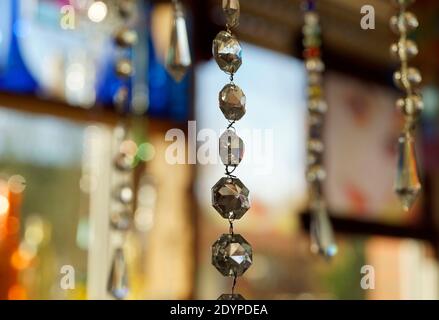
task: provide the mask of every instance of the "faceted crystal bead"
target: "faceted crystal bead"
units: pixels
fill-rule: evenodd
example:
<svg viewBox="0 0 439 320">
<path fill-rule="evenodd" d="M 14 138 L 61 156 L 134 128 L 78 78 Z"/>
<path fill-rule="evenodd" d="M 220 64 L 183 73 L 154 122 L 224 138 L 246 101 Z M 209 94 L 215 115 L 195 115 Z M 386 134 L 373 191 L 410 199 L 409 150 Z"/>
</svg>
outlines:
<svg viewBox="0 0 439 320">
<path fill-rule="evenodd" d="M 398 149 L 397 172 L 395 186 L 395 190 L 405 210 L 409 210 L 415 201 L 421 189 L 421 185 L 419 179 L 413 138 L 408 134 L 404 134 L 399 138 L 398 145 Z"/>
<path fill-rule="evenodd" d="M 310 99 L 308 103 L 308 110 L 311 112 L 319 113 L 320 114 L 324 114 L 327 110 L 327 105 L 325 101 L 321 99 Z"/>
<path fill-rule="evenodd" d="M 124 153 L 119 153 L 114 160 L 115 166 L 118 170 L 124 172 L 128 172 L 132 170 L 134 161 L 133 157 L 128 155 Z"/>
<path fill-rule="evenodd" d="M 395 72 L 394 73 L 393 78 L 395 85 L 399 88 L 403 90 L 408 90 L 413 89 L 418 87 L 422 81 L 422 77 L 420 71 L 416 68 L 411 67 L 403 71 L 404 70 L 399 70 Z"/>
<path fill-rule="evenodd" d="M 321 32 L 320 26 L 317 24 L 305 24 L 302 29 L 302 33 L 306 36 L 311 36 L 313 37 L 320 36 Z"/>
<path fill-rule="evenodd" d="M 414 57 L 418 54 L 418 48 L 415 42 L 409 39 L 405 39 L 407 40 L 401 40 L 397 43 L 393 43 L 390 48 L 391 55 L 395 58 L 401 60 L 401 61 L 405 61 Z"/>
<path fill-rule="evenodd" d="M 233 121 L 240 120 L 244 115 L 246 111 L 245 107 L 246 101 L 246 97 L 241 89 L 237 86 L 233 84 L 228 84 L 222 88 L 219 94 L 219 102 L 220 108 L 224 115 L 226 119 Z"/>
<path fill-rule="evenodd" d="M 108 284 L 108 291 L 114 298 L 119 299 L 124 299 L 128 294 L 129 289 L 128 284 L 127 269 L 125 261 L 124 254 L 122 249 L 118 248 L 115 252 L 113 259 Z"/>
<path fill-rule="evenodd" d="M 239 234 L 224 234 L 212 245 L 212 263 L 223 276 L 240 276 L 252 265 L 252 249 L 249 243 Z"/>
<path fill-rule="evenodd" d="M 303 44 L 305 48 L 316 47 L 320 47 L 322 43 L 321 42 L 321 37 L 317 35 L 313 36 L 308 36 L 304 37 Z"/>
<path fill-rule="evenodd" d="M 191 57 L 185 18 L 180 4 L 178 2 L 174 8 L 174 15 L 171 34 L 170 43 L 166 59 L 166 68 L 169 73 L 175 81 L 181 81 L 186 73 L 191 64 Z"/>
<path fill-rule="evenodd" d="M 321 182 L 325 180 L 326 178 L 326 172 L 322 166 L 318 164 L 315 165 L 310 167 L 307 171 L 307 178 L 308 182 Z"/>
<path fill-rule="evenodd" d="M 131 225 L 131 219 L 132 221 L 131 213 L 128 211 L 116 211 L 118 212 L 114 212 L 110 215 L 110 219 L 111 225 L 114 229 L 124 231 L 130 229 Z"/>
<path fill-rule="evenodd" d="M 123 184 L 116 188 L 115 193 L 115 198 L 119 201 L 124 204 L 131 204 L 133 200 L 134 196 L 134 192 L 130 185 L 124 184 Z"/>
<path fill-rule="evenodd" d="M 237 178 L 231 177 L 223 177 L 212 187 L 212 205 L 220 214 L 224 219 L 239 219 L 247 212 L 250 207 L 249 195 L 249 191 L 245 185 Z"/>
<path fill-rule="evenodd" d="M 234 131 L 229 129 L 224 132 L 220 137 L 219 142 L 219 152 L 221 160 L 224 165 L 237 166 L 241 161 L 243 157 L 244 151 L 244 145 L 243 141 Z"/>
<path fill-rule="evenodd" d="M 413 117 L 411 118 L 416 118 L 419 116 L 423 109 L 424 105 L 423 100 L 421 96 L 417 94 L 413 94 L 405 98 L 401 98 L 397 100 L 396 105 L 399 110 L 406 116 Z"/>
<path fill-rule="evenodd" d="M 125 58 L 121 58 L 123 59 L 118 60 L 116 64 L 116 74 L 120 77 L 124 78 L 129 77 L 133 74 L 133 69 L 132 64 L 130 60 Z"/>
<path fill-rule="evenodd" d="M 242 295 L 238 294 L 223 294 L 216 300 L 245 300 L 245 299 Z"/>
<path fill-rule="evenodd" d="M 312 205 L 311 216 L 311 224 L 310 228 L 311 244 L 311 251 L 322 255 L 328 258 L 335 256 L 338 250 L 335 241 L 334 234 L 330 220 L 325 206 L 322 200 L 318 200 Z"/>
<path fill-rule="evenodd" d="M 322 74 L 319 72 L 308 72 L 308 84 L 311 85 L 322 85 Z"/>
<path fill-rule="evenodd" d="M 409 12 L 403 12 L 396 16 L 392 16 L 390 20 L 390 25 L 393 32 L 399 35 L 408 33 L 411 31 L 415 30 L 419 25 L 419 23 L 416 17 L 413 13 Z"/>
<path fill-rule="evenodd" d="M 114 36 L 115 42 L 118 46 L 125 48 L 133 46 L 137 43 L 138 38 L 137 33 L 135 30 L 126 27 L 122 27 L 122 28 L 118 30 Z"/>
<path fill-rule="evenodd" d="M 319 17 L 317 13 L 315 12 L 306 12 L 304 16 L 304 18 L 305 24 L 310 25 L 315 25 L 319 23 Z"/>
<path fill-rule="evenodd" d="M 319 153 L 323 153 L 324 149 L 324 145 L 322 141 L 318 139 L 309 139 L 308 144 L 308 150 L 312 152 Z"/>
<path fill-rule="evenodd" d="M 242 49 L 236 37 L 227 31 L 220 31 L 216 37 L 213 42 L 213 54 L 216 61 L 221 70 L 225 72 L 230 74 L 234 74 L 238 70 L 242 63 Z"/>
<path fill-rule="evenodd" d="M 136 10 L 136 4 L 134 0 L 119 0 L 118 3 L 118 5 L 119 13 L 122 17 L 127 18 Z"/>
<path fill-rule="evenodd" d="M 113 97 L 113 102 L 115 107 L 118 112 L 124 112 L 129 103 L 129 90 L 126 86 L 122 86 L 117 89 L 117 90 Z"/>
<path fill-rule="evenodd" d="M 305 66 L 308 72 L 323 72 L 325 68 L 325 66 L 321 59 L 319 58 L 313 58 L 305 61 Z"/>
<path fill-rule="evenodd" d="M 238 26 L 239 22 L 240 12 L 240 5 L 239 0 L 223 0 L 222 3 L 222 8 L 226 18 L 226 23 L 228 27 L 233 28 L 237 26 Z"/>
</svg>

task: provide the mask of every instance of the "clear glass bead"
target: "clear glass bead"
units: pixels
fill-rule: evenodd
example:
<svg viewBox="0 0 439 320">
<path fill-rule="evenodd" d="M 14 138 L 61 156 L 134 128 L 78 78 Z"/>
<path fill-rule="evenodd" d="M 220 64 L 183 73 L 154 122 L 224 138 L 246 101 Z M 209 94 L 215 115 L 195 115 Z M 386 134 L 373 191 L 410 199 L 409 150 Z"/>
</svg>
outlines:
<svg viewBox="0 0 439 320">
<path fill-rule="evenodd" d="M 404 134 L 399 138 L 398 145 L 398 149 L 397 172 L 395 184 L 395 191 L 399 198 L 405 210 L 409 210 L 414 203 L 421 189 L 421 184 L 419 179 L 418 170 L 414 144 L 414 139 L 408 134 Z"/>
<path fill-rule="evenodd" d="M 407 40 L 401 40 L 397 43 L 393 43 L 390 48 L 391 55 L 395 58 L 404 61 L 408 60 L 414 57 L 418 54 L 418 48 L 415 42 L 409 39 L 405 39 Z"/>
<path fill-rule="evenodd" d="M 132 64 L 130 60 L 126 58 L 122 58 L 116 62 L 116 74 L 120 77 L 124 78 L 129 77 L 133 74 L 133 69 Z"/>
<path fill-rule="evenodd" d="M 116 3 L 118 4 L 119 13 L 122 17 L 127 18 L 131 15 L 133 14 L 136 9 L 136 4 L 134 0 L 120 0 Z"/>
<path fill-rule="evenodd" d="M 321 59 L 319 58 L 312 58 L 305 61 L 305 68 L 306 68 L 308 72 L 318 72 L 320 73 L 324 71 L 325 70 L 325 66 Z"/>
<path fill-rule="evenodd" d="M 216 300 L 245 300 L 245 299 L 242 295 L 238 294 L 223 294 Z"/>
<path fill-rule="evenodd" d="M 250 207 L 249 195 L 249 191 L 245 185 L 237 178 L 231 177 L 223 177 L 212 187 L 212 205 L 224 219 L 239 219 L 247 212 Z"/>
<path fill-rule="evenodd" d="M 129 290 L 128 286 L 128 282 L 127 269 L 124 254 L 122 249 L 118 248 L 115 252 L 112 263 L 108 284 L 108 291 L 114 298 L 119 299 L 124 299 L 128 294 Z"/>
<path fill-rule="evenodd" d="M 114 105 L 115 106 L 117 111 L 121 113 L 124 112 L 129 104 L 129 98 L 130 98 L 129 94 L 129 90 L 126 86 L 122 85 L 124 86 L 119 87 L 113 97 L 113 101 Z"/>
<path fill-rule="evenodd" d="M 213 55 L 220 69 L 229 74 L 234 74 L 238 70 L 242 63 L 242 49 L 236 37 L 227 31 L 220 31 L 216 37 L 213 42 Z"/>
<path fill-rule="evenodd" d="M 176 3 L 174 6 L 174 15 L 172 25 L 170 43 L 166 58 L 166 69 L 176 82 L 181 81 L 187 72 L 192 63 L 189 45 L 188 35 L 186 25 L 185 17 L 180 3 Z"/>
<path fill-rule="evenodd" d="M 322 141 L 318 139 L 309 139 L 308 144 L 308 150 L 312 152 L 319 153 L 323 153 L 324 149 L 324 145 Z"/>
<path fill-rule="evenodd" d="M 233 28 L 237 26 L 238 26 L 239 22 L 240 14 L 240 5 L 239 0 L 223 0 L 222 3 L 222 8 L 226 19 L 226 23 L 228 27 Z"/>
<path fill-rule="evenodd" d="M 115 193 L 115 198 L 119 201 L 124 204 L 130 204 L 133 202 L 134 196 L 134 192 L 131 186 L 127 184 L 123 184 L 116 188 Z"/>
<path fill-rule="evenodd" d="M 422 81 L 422 77 L 420 72 L 417 68 L 411 67 L 406 70 L 399 70 L 395 72 L 394 71 L 393 78 L 394 82 L 397 87 L 403 90 L 408 90 L 416 88 L 420 85 Z"/>
<path fill-rule="evenodd" d="M 128 155 L 124 153 L 119 153 L 115 158 L 114 162 L 116 169 L 123 172 L 127 172 L 131 171 L 133 167 L 134 159 L 133 157 Z"/>
<path fill-rule="evenodd" d="M 304 18 L 305 24 L 310 25 L 315 25 L 319 23 L 319 17 L 317 13 L 315 12 L 306 12 L 304 16 Z"/>
<path fill-rule="evenodd" d="M 226 119 L 233 121 L 240 120 L 244 115 L 246 111 L 245 105 L 246 103 L 246 97 L 242 90 L 237 86 L 233 84 L 228 84 L 222 88 L 219 94 L 219 102 L 220 108 L 224 115 Z"/>
<path fill-rule="evenodd" d="M 136 31 L 132 29 L 126 27 L 122 27 L 115 33 L 114 38 L 116 44 L 121 47 L 125 48 L 133 46 L 137 43 L 138 39 L 138 36 Z"/>
<path fill-rule="evenodd" d="M 244 153 L 244 142 L 234 131 L 229 129 L 224 132 L 220 137 L 219 142 L 219 152 L 221 160 L 224 165 L 237 166 L 241 161 L 243 157 Z"/>
<path fill-rule="evenodd" d="M 319 114 L 323 114 L 326 113 L 328 106 L 327 108 L 327 103 L 322 99 L 310 99 L 308 103 L 308 109 L 310 112 L 314 112 Z"/>
<path fill-rule="evenodd" d="M 131 212 L 127 211 L 115 211 L 117 212 L 113 212 L 110 216 L 110 223 L 113 228 L 117 230 L 124 231 L 129 230 L 131 226 L 132 217 Z"/>
<path fill-rule="evenodd" d="M 248 242 L 239 234 L 224 234 L 212 245 L 212 263 L 223 276 L 240 276 L 252 265 L 252 248 Z"/>
<path fill-rule="evenodd" d="M 419 116 L 423 109 L 424 105 L 423 100 L 421 96 L 417 94 L 413 94 L 405 98 L 401 98 L 397 100 L 396 105 L 399 110 L 406 116 L 413 117 L 411 118 L 416 118 Z"/>
<path fill-rule="evenodd" d="M 326 178 L 326 172 L 324 168 L 321 165 L 317 164 L 315 165 L 310 167 L 307 171 L 307 180 L 310 182 L 321 182 L 325 180 Z"/>
<path fill-rule="evenodd" d="M 398 15 L 394 16 L 392 16 L 390 20 L 390 24 L 391 30 L 395 33 L 399 35 L 404 34 L 406 34 L 416 29 L 419 25 L 419 23 L 416 17 L 413 13 L 409 12 L 403 12 Z"/>
</svg>

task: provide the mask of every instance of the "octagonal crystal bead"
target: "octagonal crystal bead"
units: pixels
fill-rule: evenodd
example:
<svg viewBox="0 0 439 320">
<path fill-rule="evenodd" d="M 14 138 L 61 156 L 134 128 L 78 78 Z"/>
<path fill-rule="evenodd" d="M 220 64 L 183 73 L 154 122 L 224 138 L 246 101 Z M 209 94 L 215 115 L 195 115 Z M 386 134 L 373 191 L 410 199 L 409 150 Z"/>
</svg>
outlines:
<svg viewBox="0 0 439 320">
<path fill-rule="evenodd" d="M 222 7 L 226 20 L 227 25 L 231 28 L 237 27 L 239 23 L 240 11 L 240 5 L 239 0 L 223 0 L 222 3 Z"/>
<path fill-rule="evenodd" d="M 221 274 L 225 276 L 240 276 L 252 265 L 252 249 L 249 243 L 239 234 L 224 234 L 212 245 L 212 263 Z"/>
<path fill-rule="evenodd" d="M 227 31 L 222 31 L 218 33 L 213 42 L 213 55 L 220 69 L 229 74 L 234 74 L 238 70 L 242 63 L 242 49 L 236 37 Z"/>
<path fill-rule="evenodd" d="M 219 102 L 220 108 L 224 115 L 226 119 L 233 121 L 240 120 L 244 115 L 246 111 L 245 107 L 246 101 L 246 97 L 242 90 L 237 86 L 233 84 L 228 84 L 222 88 L 219 94 Z"/>
<path fill-rule="evenodd" d="M 220 214 L 224 219 L 239 219 L 247 212 L 250 207 L 249 195 L 249 191 L 245 185 L 237 178 L 231 177 L 223 177 L 212 187 L 212 205 Z"/>
</svg>

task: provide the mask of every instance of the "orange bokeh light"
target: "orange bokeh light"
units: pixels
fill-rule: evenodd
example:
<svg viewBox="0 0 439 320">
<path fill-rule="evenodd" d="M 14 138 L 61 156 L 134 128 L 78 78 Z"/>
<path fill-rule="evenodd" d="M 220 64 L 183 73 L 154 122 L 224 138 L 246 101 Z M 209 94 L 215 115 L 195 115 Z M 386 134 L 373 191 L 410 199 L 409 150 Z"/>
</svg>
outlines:
<svg viewBox="0 0 439 320">
<path fill-rule="evenodd" d="M 8 293 L 8 299 L 11 300 L 23 300 L 27 299 L 27 293 L 25 288 L 17 284 L 9 288 Z"/>
<path fill-rule="evenodd" d="M 15 250 L 11 256 L 10 261 L 10 262 L 13 267 L 18 270 L 23 270 L 27 268 L 30 264 L 33 257 L 31 254 L 23 250 L 17 250 L 16 251 Z"/>
</svg>

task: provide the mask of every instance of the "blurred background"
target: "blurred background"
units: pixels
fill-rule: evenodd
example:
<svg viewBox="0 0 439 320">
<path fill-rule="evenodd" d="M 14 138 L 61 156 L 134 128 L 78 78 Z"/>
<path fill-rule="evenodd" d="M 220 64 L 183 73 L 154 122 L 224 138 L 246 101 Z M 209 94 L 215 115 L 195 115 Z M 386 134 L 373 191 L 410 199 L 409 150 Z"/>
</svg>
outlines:
<svg viewBox="0 0 439 320">
<path fill-rule="evenodd" d="M 118 0 L 3 0 L 0 7 L 0 299 L 109 299 L 106 284 L 112 261 L 111 247 L 115 236 L 107 225 L 110 211 L 114 144 L 123 123 L 130 125 L 121 145 L 134 157 L 134 224 L 123 240 L 128 269 L 129 299 L 214 299 L 230 289 L 231 281 L 221 276 L 210 263 L 211 245 L 229 226 L 211 207 L 210 189 L 224 173 L 222 164 L 168 164 L 164 157 L 171 142 L 164 139 L 168 130 L 178 128 L 188 136 L 188 120 L 197 120 L 197 131 L 207 127 L 219 133 L 227 124 L 218 107 L 218 92 L 228 80 L 212 58 L 211 42 L 224 23 L 219 0 L 183 0 L 193 64 L 181 82 L 176 83 L 164 67 L 171 29 L 172 15 L 171 1 L 137 1 L 132 25 L 138 33 L 138 41 L 131 54 L 135 72 L 129 83 L 131 98 L 128 112 L 120 113 L 114 100 L 120 82 L 113 68 L 119 54 L 112 36 L 121 22 L 116 9 Z M 244 158 L 236 173 L 251 191 L 252 208 L 235 226 L 254 248 L 254 264 L 239 281 L 237 291 L 249 299 L 439 299 L 439 135 L 437 123 L 439 119 L 439 2 L 431 0 L 418 1 L 413 9 L 422 24 L 414 36 L 421 52 L 413 63 L 423 72 L 425 106 L 419 130 L 418 152 L 424 189 L 414 208 L 408 212 L 403 211 L 393 191 L 393 181 L 396 170 L 396 141 L 403 121 L 393 104 L 399 94 L 392 84 L 392 73 L 398 65 L 389 58 L 389 46 L 395 39 L 388 26 L 388 19 L 397 11 L 388 0 L 319 0 L 323 37 L 323 58 L 326 65 L 325 92 L 329 107 L 325 131 L 327 179 L 325 189 L 339 248 L 339 254 L 329 262 L 311 253 L 305 176 L 306 106 L 306 75 L 301 52 L 302 11 L 300 0 L 241 0 L 241 21 L 237 33 L 243 47 L 243 64 L 234 79 L 247 95 L 247 114 L 236 128 L 268 130 L 273 134 L 272 158 L 262 157 L 259 163 Z M 375 6 L 376 30 L 362 30 L 360 8 L 366 4 Z M 360 285 L 363 265 L 372 265 L 375 271 L 375 290 L 363 290 Z M 74 267 L 75 287 L 72 291 L 61 289 L 62 269 L 65 265 Z M 74 28 L 64 30 L 60 23 L 65 5 L 74 7 Z M 250 146 L 251 153 L 265 153 Z"/>
</svg>

